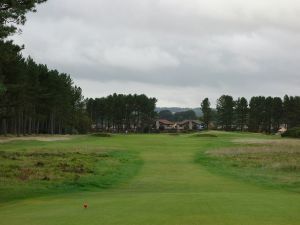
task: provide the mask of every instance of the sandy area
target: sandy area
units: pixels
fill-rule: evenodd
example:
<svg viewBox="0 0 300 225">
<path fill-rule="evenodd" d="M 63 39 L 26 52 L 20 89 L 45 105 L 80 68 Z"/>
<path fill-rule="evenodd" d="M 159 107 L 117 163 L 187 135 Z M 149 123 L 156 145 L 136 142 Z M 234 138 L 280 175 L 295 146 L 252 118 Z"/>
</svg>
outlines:
<svg viewBox="0 0 300 225">
<path fill-rule="evenodd" d="M 28 140 L 45 141 L 47 142 L 56 141 L 70 140 L 71 138 L 71 136 L 69 135 L 58 135 L 50 136 L 44 135 L 46 136 L 41 135 L 39 136 L 30 136 L 12 137 L 0 137 L 0 143 L 10 142 L 13 141 Z"/>
</svg>

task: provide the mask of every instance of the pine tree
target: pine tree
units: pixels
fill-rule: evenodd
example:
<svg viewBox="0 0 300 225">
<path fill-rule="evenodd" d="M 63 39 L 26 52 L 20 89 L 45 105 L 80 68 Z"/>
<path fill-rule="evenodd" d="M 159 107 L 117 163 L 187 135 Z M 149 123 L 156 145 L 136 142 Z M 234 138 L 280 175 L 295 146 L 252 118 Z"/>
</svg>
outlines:
<svg viewBox="0 0 300 225">
<path fill-rule="evenodd" d="M 233 120 L 234 104 L 233 97 L 228 95 L 222 95 L 217 101 L 217 108 L 218 124 L 225 130 L 232 130 L 233 126 Z"/>
<path fill-rule="evenodd" d="M 203 121 L 205 125 L 205 126 L 208 130 L 209 126 L 210 122 L 211 122 L 212 114 L 212 109 L 210 107 L 210 103 L 208 98 L 206 98 L 202 101 L 201 105 L 201 109 L 203 114 Z"/>
<path fill-rule="evenodd" d="M 248 111 L 249 111 L 248 107 L 248 103 L 246 98 L 242 97 L 240 99 L 239 97 L 235 104 L 235 111 L 236 125 L 238 130 L 243 131 L 244 131 L 246 124 L 247 126 L 248 118 Z"/>
</svg>

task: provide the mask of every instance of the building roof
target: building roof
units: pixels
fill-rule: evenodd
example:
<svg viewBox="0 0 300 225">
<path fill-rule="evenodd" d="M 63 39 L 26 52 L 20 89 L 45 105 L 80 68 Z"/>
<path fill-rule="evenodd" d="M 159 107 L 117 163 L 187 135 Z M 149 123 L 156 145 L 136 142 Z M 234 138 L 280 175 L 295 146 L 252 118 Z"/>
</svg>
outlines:
<svg viewBox="0 0 300 225">
<path fill-rule="evenodd" d="M 287 131 L 287 129 L 282 127 L 282 128 L 279 129 L 278 132 L 282 132 L 282 133 Z"/>
<path fill-rule="evenodd" d="M 174 125 L 174 123 L 170 121 L 163 119 L 159 119 L 158 122 L 166 125 Z"/>
</svg>

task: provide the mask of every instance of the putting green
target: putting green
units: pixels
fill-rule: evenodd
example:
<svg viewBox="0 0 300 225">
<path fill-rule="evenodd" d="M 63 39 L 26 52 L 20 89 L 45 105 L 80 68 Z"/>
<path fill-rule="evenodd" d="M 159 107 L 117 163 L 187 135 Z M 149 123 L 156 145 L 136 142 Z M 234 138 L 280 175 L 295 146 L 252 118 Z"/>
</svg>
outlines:
<svg viewBox="0 0 300 225">
<path fill-rule="evenodd" d="M 300 225 L 300 194 L 281 190 L 272 189 L 211 173 L 200 164 L 195 163 L 195 159 L 198 152 L 213 148 L 233 145 L 231 139 L 241 137 L 259 137 L 259 135 L 221 134 L 217 138 L 209 137 L 191 137 L 191 135 L 122 135 L 109 138 L 100 138 L 93 145 L 134 151 L 138 151 L 144 163 L 138 175 L 112 189 L 96 192 L 85 192 L 55 195 L 41 198 L 34 198 L 0 204 L 0 225 L 46 225 L 50 224 L 57 225 L 99 225 L 122 224 L 134 225 L 161 224 L 168 225 L 284 225 Z M 88 209 L 83 208 L 83 202 L 88 202 Z"/>
</svg>

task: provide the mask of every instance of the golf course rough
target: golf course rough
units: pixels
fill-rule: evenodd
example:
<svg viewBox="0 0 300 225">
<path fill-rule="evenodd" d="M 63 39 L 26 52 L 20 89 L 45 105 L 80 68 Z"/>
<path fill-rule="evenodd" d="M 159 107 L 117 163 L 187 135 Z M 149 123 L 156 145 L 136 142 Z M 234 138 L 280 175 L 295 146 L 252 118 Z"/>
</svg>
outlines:
<svg viewBox="0 0 300 225">
<path fill-rule="evenodd" d="M 108 225 L 112 224 L 119 225 L 151 225 L 155 224 L 166 225 L 300 225 L 300 196 L 298 192 L 282 188 L 278 188 L 241 179 L 237 176 L 219 172 L 208 167 L 212 164 L 199 161 L 199 156 L 210 150 L 233 147 L 237 145 L 249 145 L 245 143 L 237 143 L 233 140 L 244 138 L 273 139 L 271 137 L 255 134 L 225 133 L 213 133 L 218 137 L 183 135 L 173 136 L 164 134 L 142 135 L 117 135 L 107 138 L 84 136 L 56 143 L 32 142 L 31 144 L 39 148 L 43 146 L 49 148 L 53 145 L 57 148 L 65 149 L 69 145 L 92 147 L 136 153 L 143 162 L 135 174 L 128 175 L 128 179 L 119 180 L 116 184 L 107 189 L 89 190 L 68 193 L 64 192 L 46 195 L 42 197 L 30 197 L 26 199 L 9 201 L 0 203 L 0 225 L 80 225 L 84 224 L 89 225 Z M 7 149 L 22 151 L 22 143 L 6 144 Z M 83 204 L 88 204 L 88 208 L 84 209 Z"/>
</svg>

